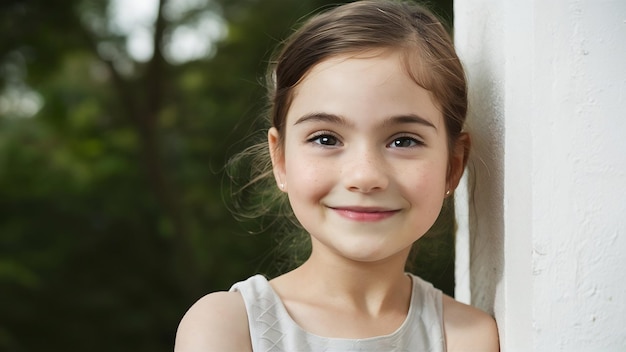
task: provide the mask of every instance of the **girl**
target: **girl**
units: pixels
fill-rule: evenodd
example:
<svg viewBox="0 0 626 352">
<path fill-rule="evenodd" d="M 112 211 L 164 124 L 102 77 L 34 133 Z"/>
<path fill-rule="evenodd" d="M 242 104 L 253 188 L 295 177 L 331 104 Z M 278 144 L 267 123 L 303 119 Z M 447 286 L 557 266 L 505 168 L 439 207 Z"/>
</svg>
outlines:
<svg viewBox="0 0 626 352">
<path fill-rule="evenodd" d="M 412 245 L 434 224 L 446 197 L 450 196 L 461 178 L 468 156 L 470 138 L 462 131 L 467 105 L 464 72 L 445 29 L 430 12 L 414 4 L 389 1 L 361 1 L 341 6 L 312 18 L 287 40 L 271 71 L 271 125 L 267 139 L 273 174 L 278 189 L 286 194 L 296 218 L 311 237 L 311 256 L 298 268 L 270 281 L 259 275 L 234 285 L 229 292 L 214 292 L 199 300 L 185 315 L 177 332 L 176 351 L 498 351 L 496 323 L 490 316 L 474 308 L 457 302 L 418 277 L 403 272 Z"/>
</svg>

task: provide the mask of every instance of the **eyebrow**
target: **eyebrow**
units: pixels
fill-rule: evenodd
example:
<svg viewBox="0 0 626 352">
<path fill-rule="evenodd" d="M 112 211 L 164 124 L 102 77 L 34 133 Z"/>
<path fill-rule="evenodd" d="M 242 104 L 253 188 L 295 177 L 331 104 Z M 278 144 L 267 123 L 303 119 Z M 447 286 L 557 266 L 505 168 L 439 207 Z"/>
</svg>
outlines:
<svg viewBox="0 0 626 352">
<path fill-rule="evenodd" d="M 308 122 L 327 122 L 344 126 L 351 126 L 352 124 L 342 117 L 334 114 L 317 112 L 313 113 L 307 114 L 299 118 L 294 124 L 295 125 Z"/>
<path fill-rule="evenodd" d="M 313 113 L 307 114 L 299 118 L 294 124 L 295 125 L 308 122 L 327 122 L 344 126 L 351 127 L 353 124 L 341 116 L 333 114 L 317 112 L 318 113 Z M 384 121 L 383 127 L 396 124 L 418 124 L 438 130 L 435 125 L 427 119 L 415 114 L 403 114 L 401 115 L 392 116 Z"/>
<path fill-rule="evenodd" d="M 437 130 L 436 126 L 431 122 L 427 119 L 418 115 L 414 114 L 406 114 L 402 115 L 393 116 L 382 124 L 385 126 L 396 124 L 419 124 L 424 126 L 433 128 L 433 129 Z"/>
</svg>

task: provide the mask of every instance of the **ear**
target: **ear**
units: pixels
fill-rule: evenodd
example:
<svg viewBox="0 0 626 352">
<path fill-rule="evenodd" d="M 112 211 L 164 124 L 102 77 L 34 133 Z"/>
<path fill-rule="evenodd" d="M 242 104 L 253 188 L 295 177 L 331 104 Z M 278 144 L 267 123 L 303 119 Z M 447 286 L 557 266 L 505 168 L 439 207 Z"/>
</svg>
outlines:
<svg viewBox="0 0 626 352">
<path fill-rule="evenodd" d="M 270 156 L 272 164 L 273 172 L 278 188 L 283 192 L 287 190 L 284 150 L 281 144 L 280 134 L 276 128 L 273 127 L 268 130 L 268 144 Z"/>
<path fill-rule="evenodd" d="M 468 133 L 464 132 L 460 134 L 452 148 L 452 152 L 450 154 L 450 158 L 447 179 L 447 190 L 454 191 L 458 185 L 468 161 L 471 144 L 471 140 Z"/>
</svg>

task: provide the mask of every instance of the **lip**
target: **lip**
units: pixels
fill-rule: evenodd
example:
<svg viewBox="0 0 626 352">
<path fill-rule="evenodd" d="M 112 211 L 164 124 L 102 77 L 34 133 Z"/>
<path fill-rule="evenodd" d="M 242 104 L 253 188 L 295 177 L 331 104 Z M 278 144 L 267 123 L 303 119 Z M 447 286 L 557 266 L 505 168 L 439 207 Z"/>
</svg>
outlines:
<svg viewBox="0 0 626 352">
<path fill-rule="evenodd" d="M 354 207 L 328 207 L 339 215 L 344 218 L 355 221 L 368 222 L 372 222 L 381 221 L 391 217 L 401 210 L 396 209 L 392 209 L 375 207 L 361 207 L 358 206 Z"/>
</svg>

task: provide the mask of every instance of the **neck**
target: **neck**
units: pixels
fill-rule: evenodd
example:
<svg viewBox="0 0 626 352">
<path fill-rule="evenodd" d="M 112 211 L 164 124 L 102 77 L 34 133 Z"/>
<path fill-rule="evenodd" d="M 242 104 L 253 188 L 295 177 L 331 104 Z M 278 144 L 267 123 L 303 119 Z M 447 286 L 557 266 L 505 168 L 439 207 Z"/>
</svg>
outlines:
<svg viewBox="0 0 626 352">
<path fill-rule="evenodd" d="M 410 281 L 405 274 L 404 269 L 406 259 L 408 255 L 408 250 L 386 259 L 374 262 L 366 262 L 356 261 L 330 253 L 313 251 L 311 257 L 300 267 L 289 274 L 300 277 L 307 285 L 302 287 L 309 287 L 318 294 L 340 300 L 352 305 L 372 311 L 380 310 L 397 301 L 405 301 L 410 295 L 411 288 Z"/>
</svg>

